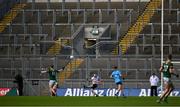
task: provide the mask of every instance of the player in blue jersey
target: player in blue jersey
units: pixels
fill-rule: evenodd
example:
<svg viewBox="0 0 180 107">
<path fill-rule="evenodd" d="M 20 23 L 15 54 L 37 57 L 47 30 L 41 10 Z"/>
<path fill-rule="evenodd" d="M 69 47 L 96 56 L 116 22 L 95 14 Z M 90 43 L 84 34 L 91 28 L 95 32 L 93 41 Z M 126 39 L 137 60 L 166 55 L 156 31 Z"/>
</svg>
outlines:
<svg viewBox="0 0 180 107">
<path fill-rule="evenodd" d="M 123 83 L 124 75 L 122 75 L 121 71 L 117 69 L 117 66 L 114 66 L 113 69 L 115 70 L 112 71 L 111 78 L 113 78 L 115 83 L 117 86 L 117 93 L 116 91 L 115 96 L 119 97 L 118 96 L 120 91 L 121 93 L 121 94 L 124 98 L 125 96 L 123 92 Z"/>
</svg>

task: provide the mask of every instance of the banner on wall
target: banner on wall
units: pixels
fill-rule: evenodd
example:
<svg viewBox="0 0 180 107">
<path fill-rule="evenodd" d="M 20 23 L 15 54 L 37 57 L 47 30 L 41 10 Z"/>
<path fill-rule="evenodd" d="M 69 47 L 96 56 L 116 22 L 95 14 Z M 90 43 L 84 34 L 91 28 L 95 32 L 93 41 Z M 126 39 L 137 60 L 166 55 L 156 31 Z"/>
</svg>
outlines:
<svg viewBox="0 0 180 107">
<path fill-rule="evenodd" d="M 59 88 L 57 91 L 57 95 L 60 96 L 93 96 L 93 95 L 90 89 L 78 88 Z M 124 89 L 124 92 L 126 96 L 150 96 L 150 89 L 139 89 L 141 88 L 135 89 L 137 88 L 132 89 L 128 88 L 130 89 Z M 101 88 L 103 89 L 99 89 L 95 90 L 99 95 L 100 96 L 114 96 L 116 92 L 116 89 L 108 88 Z M 172 96 L 180 96 L 180 89 L 176 89 L 169 95 Z M 161 91 L 158 91 L 158 96 L 162 95 L 161 94 Z M 119 97 L 121 94 L 122 93 L 119 93 Z"/>
<path fill-rule="evenodd" d="M 0 96 L 5 96 L 11 89 L 12 88 L 0 88 Z"/>
<path fill-rule="evenodd" d="M 18 92 L 16 88 L 0 88 L 0 96 L 17 96 L 18 94 Z"/>
</svg>

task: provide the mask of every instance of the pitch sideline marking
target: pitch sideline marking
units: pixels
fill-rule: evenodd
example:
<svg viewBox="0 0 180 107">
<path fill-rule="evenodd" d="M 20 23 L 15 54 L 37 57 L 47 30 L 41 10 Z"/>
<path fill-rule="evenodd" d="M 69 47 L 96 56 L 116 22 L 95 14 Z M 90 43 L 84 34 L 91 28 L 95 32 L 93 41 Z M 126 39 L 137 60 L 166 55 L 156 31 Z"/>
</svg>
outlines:
<svg viewBox="0 0 180 107">
<path fill-rule="evenodd" d="M 140 107 L 138 106 L 45 106 L 48 107 Z M 20 106 L 23 107 L 45 107 L 43 106 Z M 140 106 L 143 107 L 163 107 L 161 106 Z M 20 107 L 18 106 L 0 106 L 1 107 Z M 165 106 L 168 107 L 173 107 L 171 106 Z M 178 106 L 172 106 L 175 107 L 180 107 Z"/>
</svg>

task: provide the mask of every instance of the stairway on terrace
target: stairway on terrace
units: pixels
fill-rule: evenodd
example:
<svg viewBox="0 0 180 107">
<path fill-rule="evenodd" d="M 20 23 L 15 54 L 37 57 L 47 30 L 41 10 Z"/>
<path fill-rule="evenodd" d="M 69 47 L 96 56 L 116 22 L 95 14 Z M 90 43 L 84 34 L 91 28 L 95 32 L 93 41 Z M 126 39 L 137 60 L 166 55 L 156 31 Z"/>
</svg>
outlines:
<svg viewBox="0 0 180 107">
<path fill-rule="evenodd" d="M 161 54 L 161 17 L 160 10 L 158 11 L 156 11 L 150 22 L 143 30 L 136 39 L 135 41 L 126 52 L 127 55 L 135 55 L 133 54 L 140 55 L 151 55 L 156 56 Z M 164 10 L 164 32 L 163 36 L 164 40 L 164 46 L 163 51 L 164 49 L 164 55 L 173 54 L 173 56 L 178 58 L 178 56 L 180 53 L 180 34 L 179 36 L 180 26 L 178 20 L 179 20 L 178 17 L 179 10 L 175 8 L 176 6 L 176 5 L 171 8 L 173 9 L 169 9 L 169 5 L 168 7 L 167 4 Z"/>
<path fill-rule="evenodd" d="M 124 54 L 130 46 L 138 36 L 139 34 L 148 23 L 154 14 L 156 9 L 161 5 L 161 0 L 153 0 L 149 2 L 146 7 L 143 13 L 141 14 L 143 15 L 140 15 L 135 23 L 135 24 L 132 25 L 129 29 L 127 33 L 123 38 L 123 39 L 120 40 L 118 46 L 113 50 L 112 54 L 116 54 L 116 56 L 119 52 L 119 47 L 121 47 L 121 54 Z"/>
<path fill-rule="evenodd" d="M 22 9 L 27 5 L 25 4 L 17 4 L 6 14 L 5 15 L 0 22 L 0 33 L 4 31 L 3 30 L 7 27 L 7 25 L 11 23 L 16 16 L 18 15 L 18 11 Z"/>
</svg>

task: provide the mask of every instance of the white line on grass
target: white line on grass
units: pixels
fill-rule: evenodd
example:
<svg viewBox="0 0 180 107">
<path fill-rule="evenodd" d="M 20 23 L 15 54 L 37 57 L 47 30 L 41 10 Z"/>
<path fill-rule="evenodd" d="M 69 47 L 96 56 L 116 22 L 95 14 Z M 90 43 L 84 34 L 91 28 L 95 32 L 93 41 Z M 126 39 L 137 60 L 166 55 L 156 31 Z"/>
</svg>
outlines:
<svg viewBox="0 0 180 107">
<path fill-rule="evenodd" d="M 0 106 L 1 107 L 140 107 L 138 106 Z M 163 107 L 161 106 L 140 106 L 143 107 Z M 173 107 L 171 106 L 165 106 L 168 107 Z M 172 106 L 175 107 L 180 107 L 178 106 Z"/>
</svg>

